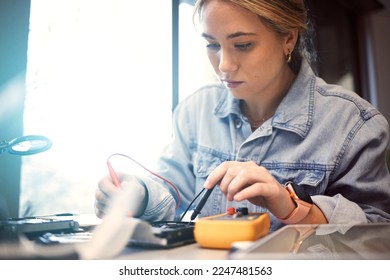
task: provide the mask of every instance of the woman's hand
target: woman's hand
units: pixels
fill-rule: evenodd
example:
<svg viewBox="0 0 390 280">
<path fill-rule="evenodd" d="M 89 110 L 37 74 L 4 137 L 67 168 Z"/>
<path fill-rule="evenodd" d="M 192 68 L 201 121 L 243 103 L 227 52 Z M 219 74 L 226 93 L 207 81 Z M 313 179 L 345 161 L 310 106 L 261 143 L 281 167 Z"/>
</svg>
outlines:
<svg viewBox="0 0 390 280">
<path fill-rule="evenodd" d="M 209 189 L 218 184 L 221 190 L 230 201 L 234 200 L 239 201 L 247 200 L 254 204 L 268 209 L 275 216 L 279 218 L 284 219 L 292 213 L 296 207 L 288 192 L 273 176 L 266 168 L 259 166 L 254 162 L 245 162 L 229 161 L 221 164 L 210 174 L 205 183 L 205 188 Z M 328 222 L 322 211 L 314 204 L 308 214 L 300 223 L 315 224 L 321 224 Z"/>
<path fill-rule="evenodd" d="M 296 207 L 289 194 L 284 188 L 273 176 L 266 168 L 258 165 L 254 162 L 247 162 L 227 161 L 218 166 L 208 177 L 205 184 L 205 188 L 209 189 L 218 184 L 221 190 L 230 201 L 234 200 L 239 201 L 247 200 L 256 205 L 266 208 L 270 211 L 277 217 L 283 218 L 288 216 Z"/>
<path fill-rule="evenodd" d="M 95 212 L 98 218 L 102 218 L 106 212 L 110 202 L 111 198 L 115 193 L 119 191 L 118 187 L 114 185 L 113 181 L 110 175 L 106 175 L 98 182 L 98 186 L 95 192 Z M 117 176 L 122 188 L 136 188 L 136 192 L 137 196 L 135 204 L 140 205 L 144 199 L 146 194 L 143 186 L 139 184 L 137 180 L 132 176 L 124 173 L 118 172 Z M 143 205 L 142 207 L 136 207 L 141 209 L 135 209 L 135 213 L 132 213 L 133 216 L 139 216 L 144 209 Z M 131 201 L 128 202 L 131 203 Z"/>
</svg>

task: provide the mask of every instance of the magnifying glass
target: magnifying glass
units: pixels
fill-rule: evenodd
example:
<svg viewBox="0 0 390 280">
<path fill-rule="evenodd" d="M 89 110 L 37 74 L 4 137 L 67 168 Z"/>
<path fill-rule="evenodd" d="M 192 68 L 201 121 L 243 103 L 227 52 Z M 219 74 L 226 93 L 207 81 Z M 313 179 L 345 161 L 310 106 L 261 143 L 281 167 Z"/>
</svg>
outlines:
<svg viewBox="0 0 390 280">
<path fill-rule="evenodd" d="M 6 141 L 0 141 L 0 154 L 6 152 L 16 155 L 30 155 L 43 152 L 47 150 L 52 146 L 52 142 L 46 137 L 41 135 L 27 135 L 29 136 L 24 136 L 16 138 L 8 142 Z"/>
</svg>

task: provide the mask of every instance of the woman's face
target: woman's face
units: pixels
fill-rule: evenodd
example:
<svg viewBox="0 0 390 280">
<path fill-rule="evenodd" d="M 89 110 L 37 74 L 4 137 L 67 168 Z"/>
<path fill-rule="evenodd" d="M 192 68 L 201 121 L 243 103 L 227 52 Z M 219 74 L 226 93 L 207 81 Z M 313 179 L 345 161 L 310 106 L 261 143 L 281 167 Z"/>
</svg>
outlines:
<svg viewBox="0 0 390 280">
<path fill-rule="evenodd" d="M 207 40 L 207 53 L 214 70 L 221 80 L 234 96 L 239 99 L 249 99 L 252 97 L 267 94 L 275 94 L 287 73 L 291 73 L 286 62 L 285 54 L 292 50 L 295 43 L 287 36 L 282 37 L 273 31 L 263 23 L 257 15 L 245 9 L 233 4 L 220 1 L 206 1 L 201 11 L 200 21 L 202 30 L 202 36 Z"/>
</svg>

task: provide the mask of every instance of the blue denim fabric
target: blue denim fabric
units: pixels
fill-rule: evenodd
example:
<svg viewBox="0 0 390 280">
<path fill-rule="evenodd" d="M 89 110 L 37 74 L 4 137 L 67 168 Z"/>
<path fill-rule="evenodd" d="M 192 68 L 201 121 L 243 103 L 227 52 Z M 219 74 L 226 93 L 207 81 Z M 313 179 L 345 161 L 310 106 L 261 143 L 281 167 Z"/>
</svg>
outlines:
<svg viewBox="0 0 390 280">
<path fill-rule="evenodd" d="M 240 101 L 231 96 L 223 85 L 210 85 L 202 88 L 179 104 L 174 113 L 172 142 L 162 151 L 158 173 L 170 180 L 180 189 L 181 203 L 176 215 L 180 215 L 203 187 L 205 180 L 210 172 L 224 161 L 252 161 L 267 168 L 281 184 L 291 180 L 305 187 L 316 205 L 323 211 L 329 223 L 340 224 L 390 221 L 390 179 L 385 160 L 385 155 L 389 142 L 389 127 L 387 121 L 374 107 L 354 93 L 336 85 L 327 84 L 315 75 L 307 63 L 303 61 L 301 69 L 293 85 L 279 106 L 274 116 L 253 132 L 248 121 L 240 109 Z M 172 204 L 159 203 L 168 197 L 178 200 L 171 187 L 165 186 L 172 195 L 157 193 L 164 190 L 155 186 L 161 182 L 154 181 L 147 184 L 154 189 L 149 191 L 156 200 L 150 199 L 147 212 L 161 213 L 154 217 L 150 215 L 148 219 L 161 218 L 163 213 L 168 213 L 164 218 L 173 218 Z M 213 215 L 225 212 L 228 206 L 245 206 L 254 212 L 267 211 L 248 202 L 238 204 L 228 203 L 218 187 L 214 189 L 201 214 L 202 216 Z M 271 214 L 271 231 L 283 225 Z"/>
</svg>

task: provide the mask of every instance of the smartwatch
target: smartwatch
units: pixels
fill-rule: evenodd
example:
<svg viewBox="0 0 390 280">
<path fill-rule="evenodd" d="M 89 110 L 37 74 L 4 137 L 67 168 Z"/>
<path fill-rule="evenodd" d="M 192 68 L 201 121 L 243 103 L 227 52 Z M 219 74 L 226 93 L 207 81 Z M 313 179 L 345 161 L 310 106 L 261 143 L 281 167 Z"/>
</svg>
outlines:
<svg viewBox="0 0 390 280">
<path fill-rule="evenodd" d="M 279 220 L 286 224 L 294 224 L 298 223 L 305 218 L 308 214 L 313 204 L 313 202 L 309 194 L 305 191 L 303 187 L 295 184 L 290 181 L 285 184 L 285 189 L 289 192 L 290 196 L 296 205 L 297 206 L 286 218 L 282 219 L 279 218 Z"/>
</svg>

